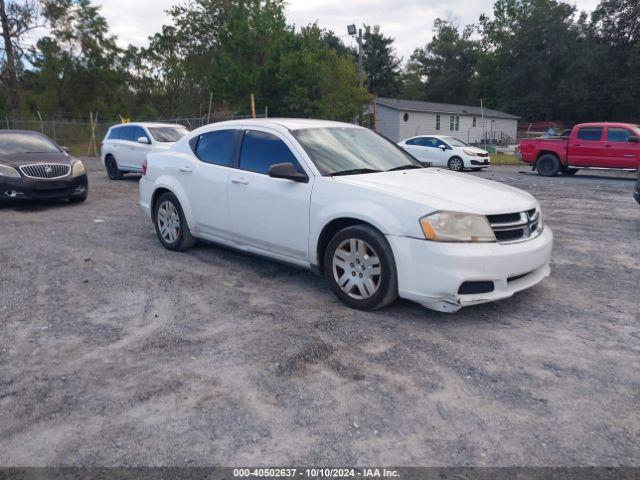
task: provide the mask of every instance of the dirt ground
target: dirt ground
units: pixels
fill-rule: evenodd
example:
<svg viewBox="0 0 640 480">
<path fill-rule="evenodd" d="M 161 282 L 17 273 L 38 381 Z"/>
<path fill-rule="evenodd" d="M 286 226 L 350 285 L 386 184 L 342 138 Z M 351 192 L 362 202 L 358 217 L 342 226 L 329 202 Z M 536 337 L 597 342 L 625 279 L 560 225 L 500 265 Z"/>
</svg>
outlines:
<svg viewBox="0 0 640 480">
<path fill-rule="evenodd" d="M 332 295 L 322 279 L 308 272 L 203 243 L 184 254 L 162 249 L 151 224 L 137 206 L 137 177 L 110 182 L 95 160 L 89 160 L 91 191 L 86 204 L 19 204 L 0 208 L 0 465 L 150 466 L 155 465 L 357 465 L 435 466 L 454 465 L 640 465 L 640 300 L 640 207 L 632 200 L 632 174 L 579 173 L 573 177 L 541 178 L 522 167 L 493 167 L 479 175 L 523 188 L 538 197 L 556 240 L 551 278 L 508 300 L 441 315 L 404 300 L 373 314 L 347 309 Z"/>
</svg>

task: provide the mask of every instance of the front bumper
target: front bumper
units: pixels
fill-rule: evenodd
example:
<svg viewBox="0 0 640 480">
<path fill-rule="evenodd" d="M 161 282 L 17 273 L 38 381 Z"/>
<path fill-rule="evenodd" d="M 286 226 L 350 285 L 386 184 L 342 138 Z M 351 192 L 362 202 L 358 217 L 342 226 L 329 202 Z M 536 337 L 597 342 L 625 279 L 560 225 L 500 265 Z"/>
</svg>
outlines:
<svg viewBox="0 0 640 480">
<path fill-rule="evenodd" d="M 70 176 L 58 179 L 49 180 L 45 179 L 33 179 L 25 177 L 16 178 L 0 177 L 0 200 L 9 200 L 32 199 L 37 200 L 70 198 L 85 195 L 88 188 L 88 178 L 86 173 L 74 177 Z"/>
<path fill-rule="evenodd" d="M 511 297 L 515 293 L 535 285 L 549 275 L 553 236 L 552 231 L 546 226 L 543 233 L 534 239 L 518 243 L 509 244 L 489 243 L 441 243 L 390 235 L 387 238 L 393 250 L 398 274 L 399 297 L 417 302 L 428 308 L 446 312 L 454 312 L 465 306 L 483 303 Z M 493 290 L 485 293 L 459 294 L 459 289 L 464 282 L 493 282 Z"/>
</svg>

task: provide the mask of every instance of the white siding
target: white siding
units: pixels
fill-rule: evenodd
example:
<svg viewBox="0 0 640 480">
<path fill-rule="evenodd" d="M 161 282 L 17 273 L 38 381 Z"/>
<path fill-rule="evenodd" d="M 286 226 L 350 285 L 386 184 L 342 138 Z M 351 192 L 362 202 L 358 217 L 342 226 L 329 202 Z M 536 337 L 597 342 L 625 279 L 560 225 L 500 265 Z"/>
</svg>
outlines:
<svg viewBox="0 0 640 480">
<path fill-rule="evenodd" d="M 399 133 L 398 131 L 400 118 L 400 112 L 396 110 L 378 104 L 376 110 L 375 131 L 395 142 L 401 141 L 398 139 Z"/>
<path fill-rule="evenodd" d="M 459 115 L 459 130 L 450 130 L 450 114 L 444 113 L 439 114 L 426 112 L 404 111 L 390 108 L 377 104 L 376 131 L 393 141 L 398 142 L 417 135 L 450 135 L 466 142 L 477 143 L 482 142 L 483 120 L 480 116 L 476 116 L 476 126 L 473 127 L 473 115 Z M 509 137 L 515 141 L 517 134 L 517 119 L 510 119 L 485 117 L 484 121 L 487 137 L 500 139 L 501 135 Z M 440 129 L 436 130 L 436 115 L 440 115 Z M 408 114 L 408 118 L 405 123 L 404 114 Z"/>
<path fill-rule="evenodd" d="M 480 142 L 482 138 L 482 120 L 481 116 L 476 116 L 476 126 L 473 128 L 473 115 L 459 115 L 459 129 L 455 131 L 455 118 L 454 122 L 454 130 L 450 130 L 450 114 L 440 114 L 440 130 L 436 129 L 436 113 L 406 112 L 409 116 L 408 121 L 404 121 L 403 116 L 405 112 L 400 112 L 399 141 L 418 135 L 449 135 L 470 143 Z M 515 140 L 517 132 L 517 119 L 491 118 L 485 117 L 484 120 L 487 136 L 493 138 L 500 138 L 501 134 L 508 136 Z"/>
</svg>

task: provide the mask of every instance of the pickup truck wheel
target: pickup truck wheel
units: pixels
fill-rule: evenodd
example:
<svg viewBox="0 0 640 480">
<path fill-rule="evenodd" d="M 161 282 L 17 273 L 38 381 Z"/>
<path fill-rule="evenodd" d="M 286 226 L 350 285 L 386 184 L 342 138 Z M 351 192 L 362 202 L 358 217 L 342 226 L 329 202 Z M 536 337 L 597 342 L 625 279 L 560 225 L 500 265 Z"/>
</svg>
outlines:
<svg viewBox="0 0 640 480">
<path fill-rule="evenodd" d="M 165 248 L 174 251 L 184 251 L 192 247 L 197 240 L 192 236 L 182 209 L 180 203 L 173 193 L 168 192 L 161 195 L 155 203 L 153 211 L 153 218 L 157 236 Z"/>
<path fill-rule="evenodd" d="M 539 175 L 547 177 L 552 177 L 556 175 L 560 170 L 560 163 L 558 159 L 555 155 L 549 154 L 542 155 L 537 161 L 536 166 Z"/>
<path fill-rule="evenodd" d="M 397 297 L 397 273 L 392 251 L 387 241 L 379 231 L 367 225 L 354 225 L 338 231 L 330 241 L 324 254 L 324 270 L 331 288 L 341 301 L 353 308 L 364 310 L 373 310 L 381 308 L 393 302 Z"/>
<path fill-rule="evenodd" d="M 567 167 L 561 170 L 561 173 L 564 175 L 572 175 L 576 174 L 579 170 L 580 169 Z"/>
<path fill-rule="evenodd" d="M 455 156 L 451 158 L 450 158 L 447 165 L 450 170 L 459 172 L 464 170 L 464 163 L 460 157 Z"/>
</svg>

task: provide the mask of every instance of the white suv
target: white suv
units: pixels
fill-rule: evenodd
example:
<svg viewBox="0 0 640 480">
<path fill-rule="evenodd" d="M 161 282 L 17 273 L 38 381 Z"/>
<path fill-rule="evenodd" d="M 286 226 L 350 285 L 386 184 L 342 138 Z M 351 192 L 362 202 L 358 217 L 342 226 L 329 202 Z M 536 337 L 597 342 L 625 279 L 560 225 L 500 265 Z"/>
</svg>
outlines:
<svg viewBox="0 0 640 480">
<path fill-rule="evenodd" d="M 142 166 L 147 154 L 153 152 L 166 149 L 189 132 L 183 125 L 174 124 L 152 123 L 129 123 L 114 126 L 109 129 L 101 145 L 101 162 L 106 169 L 109 177 L 113 180 L 121 179 L 123 174 L 129 172 L 142 173 Z"/>
<path fill-rule="evenodd" d="M 149 154 L 139 186 L 141 207 L 153 223 L 160 241 L 169 250 L 186 250 L 199 238 L 311 269 L 324 274 L 336 295 L 350 307 L 375 310 L 391 302 L 399 296 L 440 311 L 456 311 L 462 306 L 505 298 L 534 285 L 549 275 L 553 232 L 543 224 L 539 203 L 528 193 L 503 184 L 434 168 L 426 168 L 400 148 L 370 130 L 353 125 L 326 121 L 289 119 L 239 120 L 211 124 L 193 131 L 168 150 Z"/>
<path fill-rule="evenodd" d="M 491 160 L 489 154 L 486 150 L 471 146 L 460 140 L 453 137 L 432 135 L 430 136 L 423 135 L 410 138 L 403 141 L 398 144 L 421 162 L 433 166 L 439 166 L 448 168 L 454 171 L 461 171 L 465 169 L 479 170 L 490 166 Z"/>
</svg>

